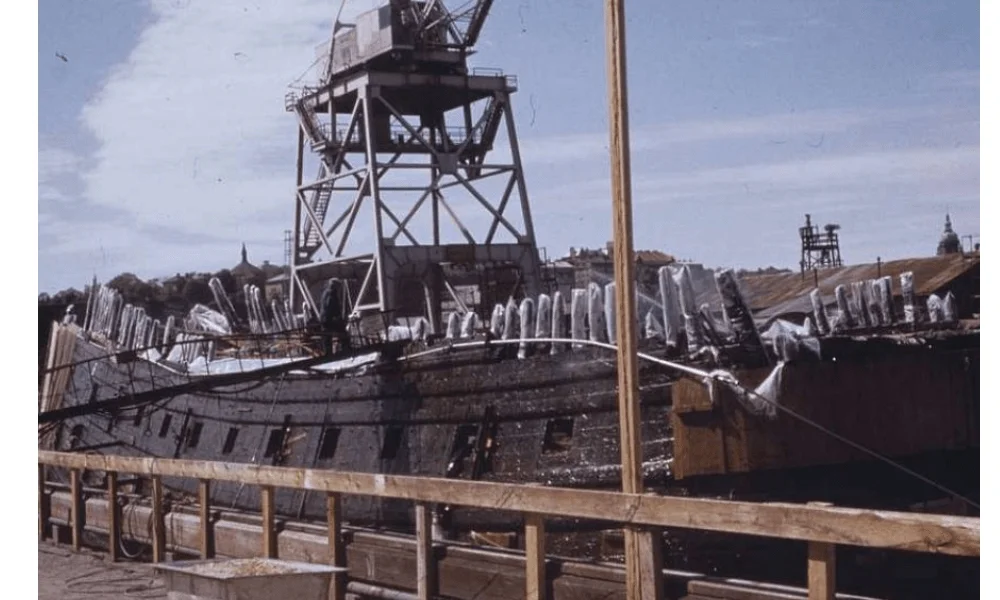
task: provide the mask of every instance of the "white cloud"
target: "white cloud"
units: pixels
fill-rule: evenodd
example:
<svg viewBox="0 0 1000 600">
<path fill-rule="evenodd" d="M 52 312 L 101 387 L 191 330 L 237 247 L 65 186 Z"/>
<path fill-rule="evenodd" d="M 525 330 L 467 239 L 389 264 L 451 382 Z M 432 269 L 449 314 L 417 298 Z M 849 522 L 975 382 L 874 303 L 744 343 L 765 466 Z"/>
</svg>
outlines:
<svg viewBox="0 0 1000 600">
<path fill-rule="evenodd" d="M 101 92 L 83 109 L 82 122 L 99 142 L 95 165 L 84 177 L 86 199 L 95 205 L 128 212 L 139 226 L 169 226 L 189 233 L 221 236 L 272 236 L 277 242 L 288 223 L 255 223 L 254 214 L 287 205 L 290 224 L 294 178 L 295 118 L 284 110 L 285 87 L 315 59 L 314 48 L 328 32 L 335 8 L 329 0 L 251 3 L 233 1 L 191 2 L 172 0 L 153 3 L 154 21 L 142 34 L 127 61 L 112 72 Z"/>
<path fill-rule="evenodd" d="M 80 164 L 80 158 L 74 152 L 61 148 L 43 145 L 39 146 L 39 182 L 47 181 L 51 177 L 74 172 Z"/>
</svg>

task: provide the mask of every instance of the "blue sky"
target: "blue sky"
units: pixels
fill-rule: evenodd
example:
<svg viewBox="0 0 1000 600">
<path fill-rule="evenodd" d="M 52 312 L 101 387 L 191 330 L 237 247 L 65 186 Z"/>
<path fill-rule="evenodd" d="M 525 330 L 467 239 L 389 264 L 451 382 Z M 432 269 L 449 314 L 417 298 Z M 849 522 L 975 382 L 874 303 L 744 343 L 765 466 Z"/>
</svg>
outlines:
<svg viewBox="0 0 1000 600">
<path fill-rule="evenodd" d="M 733 2 L 630 0 L 626 1 L 636 244 L 714 266 L 795 266 L 798 259 L 797 229 L 808 211 L 817 223 L 839 222 L 845 261 L 860 262 L 932 254 L 948 209 L 959 234 L 979 234 L 979 3 L 964 1 L 748 1 Z M 234 265 L 245 240 L 252 261 L 282 261 L 282 232 L 291 227 L 296 123 L 282 104 L 287 85 L 307 70 L 340 2 L 333 0 L 238 1 L 223 0 L 99 1 L 40 0 L 39 7 L 39 292 L 82 286 L 94 274 L 105 280 L 125 270 L 147 278 Z M 537 238 L 549 256 L 564 255 L 570 246 L 601 246 L 611 237 L 603 12 L 599 1 L 532 2 L 497 1 L 472 62 L 519 75 L 515 110 Z"/>
</svg>

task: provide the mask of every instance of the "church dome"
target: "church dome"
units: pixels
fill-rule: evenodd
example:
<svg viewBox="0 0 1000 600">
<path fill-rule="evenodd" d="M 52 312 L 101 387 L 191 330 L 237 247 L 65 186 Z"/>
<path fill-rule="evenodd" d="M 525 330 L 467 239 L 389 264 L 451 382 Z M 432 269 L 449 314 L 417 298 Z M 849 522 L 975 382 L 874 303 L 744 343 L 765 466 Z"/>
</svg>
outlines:
<svg viewBox="0 0 1000 600">
<path fill-rule="evenodd" d="M 944 232 L 943 232 L 937 248 L 937 256 L 961 252 L 961 242 L 958 234 L 954 232 L 949 215 L 946 214 Z"/>
<path fill-rule="evenodd" d="M 248 260 L 246 247 L 244 243 L 241 252 L 241 262 L 230 270 L 233 276 L 242 283 L 251 283 L 264 278 L 264 272 L 258 267 L 252 264 Z"/>
</svg>

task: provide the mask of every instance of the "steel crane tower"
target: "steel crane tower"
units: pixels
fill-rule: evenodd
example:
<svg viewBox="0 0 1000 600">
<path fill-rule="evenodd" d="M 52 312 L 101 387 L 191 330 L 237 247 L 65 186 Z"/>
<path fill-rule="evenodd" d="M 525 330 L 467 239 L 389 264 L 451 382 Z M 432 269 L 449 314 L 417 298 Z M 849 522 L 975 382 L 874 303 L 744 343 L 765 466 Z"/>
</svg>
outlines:
<svg viewBox="0 0 1000 600">
<path fill-rule="evenodd" d="M 318 84 L 288 94 L 285 107 L 298 116 L 297 172 L 290 297 L 295 307 L 304 299 L 307 310 L 317 315 L 317 299 L 325 281 L 334 277 L 348 281 L 354 314 L 383 313 L 392 318 L 426 316 L 439 332 L 441 297 L 455 290 L 444 278 L 442 266 L 469 271 L 509 270 L 520 284 L 514 294 L 534 295 L 540 291 L 540 264 L 511 106 L 517 79 L 498 70 L 470 70 L 466 63 L 491 8 L 492 0 L 480 0 L 452 9 L 441 0 L 394 0 L 358 16 L 353 24 L 341 22 L 342 4 L 329 43 L 317 48 Z M 305 182 L 306 161 L 316 161 L 316 178 Z"/>
</svg>

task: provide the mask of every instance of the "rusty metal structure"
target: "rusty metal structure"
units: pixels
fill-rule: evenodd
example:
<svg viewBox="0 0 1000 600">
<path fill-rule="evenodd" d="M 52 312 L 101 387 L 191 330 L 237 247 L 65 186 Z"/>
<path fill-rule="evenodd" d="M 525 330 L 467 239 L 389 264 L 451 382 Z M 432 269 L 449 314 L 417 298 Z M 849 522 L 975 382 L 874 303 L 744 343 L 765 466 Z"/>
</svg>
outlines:
<svg viewBox="0 0 1000 600">
<path fill-rule="evenodd" d="M 798 229 L 801 241 L 801 254 L 800 267 L 803 272 L 819 268 L 826 268 L 839 267 L 843 265 L 840 253 L 839 236 L 837 232 L 841 226 L 837 224 L 825 224 L 823 233 L 819 232 L 819 227 L 812 224 L 811 215 L 806 214 L 806 224 Z"/>
<path fill-rule="evenodd" d="M 492 6 L 492 0 L 480 0 L 452 10 L 441 0 L 421 2 L 395 0 L 357 16 L 355 23 L 342 23 L 343 3 L 329 42 L 318 49 L 318 84 L 287 95 L 286 108 L 297 116 L 298 141 L 294 233 L 289 296 L 296 311 L 303 300 L 305 311 L 318 315 L 317 300 L 324 281 L 336 277 L 350 282 L 353 315 L 380 313 L 392 320 L 407 317 L 427 317 L 434 331 L 440 331 L 440 297 L 451 289 L 443 279 L 442 265 L 466 265 L 471 268 L 516 271 L 514 286 L 528 296 L 539 293 L 540 266 L 510 100 L 517 87 L 516 78 L 495 70 L 470 69 L 466 62 Z M 318 158 L 315 179 L 304 181 L 307 147 Z"/>
</svg>

